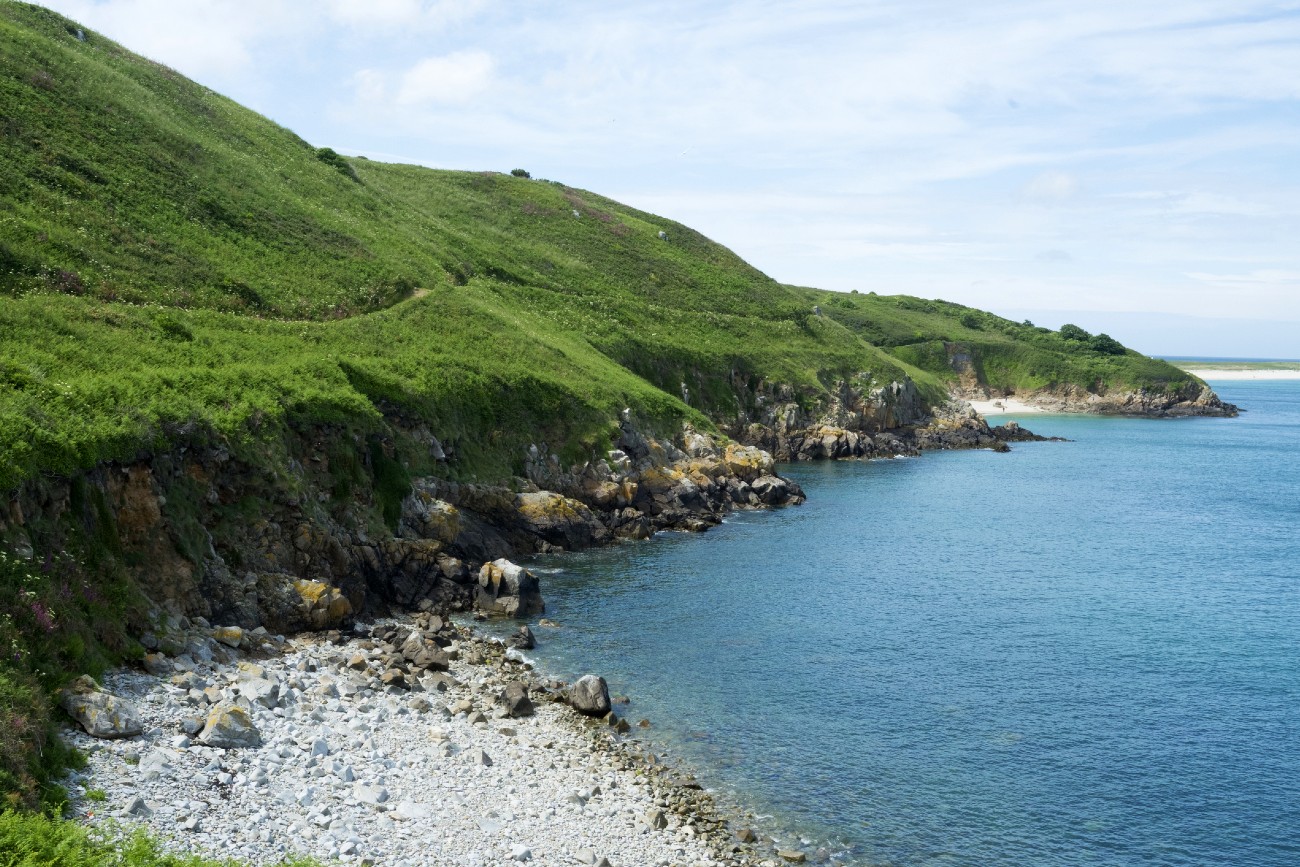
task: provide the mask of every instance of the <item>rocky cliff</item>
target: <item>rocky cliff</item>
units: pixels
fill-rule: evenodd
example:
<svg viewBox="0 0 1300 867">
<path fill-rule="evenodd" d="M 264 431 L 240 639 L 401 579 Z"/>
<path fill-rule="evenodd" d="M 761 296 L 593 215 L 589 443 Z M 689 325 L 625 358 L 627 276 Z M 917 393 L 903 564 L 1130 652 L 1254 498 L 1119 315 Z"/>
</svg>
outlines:
<svg viewBox="0 0 1300 867">
<path fill-rule="evenodd" d="M 182 446 L 129 463 L 104 465 L 76 478 L 32 480 L 10 494 L 0 520 L 0 544 L 37 561 L 64 549 L 95 547 L 124 569 L 158 612 L 280 632 L 337 627 L 359 613 L 426 604 L 445 610 L 481 609 L 508 614 L 536 612 L 541 604 L 535 581 L 502 558 L 589 547 L 621 539 L 645 539 L 663 529 L 700 531 L 718 523 L 731 510 L 800 504 L 804 493 L 776 472 L 773 454 L 793 460 L 895 456 L 942 448 L 1005 448 L 1008 440 L 1035 438 L 1013 426 L 991 429 L 967 407 L 951 403 L 927 415 L 911 384 L 892 383 L 866 391 L 840 384 L 829 403 L 804 408 L 789 389 L 776 388 L 754 400 L 760 411 L 740 416 L 731 442 L 686 426 L 671 438 L 645 433 L 627 412 L 619 422 L 616 441 L 603 457 L 568 466 L 544 443 L 533 444 L 522 462 L 523 475 L 503 483 L 456 482 L 444 476 L 401 477 L 396 442 L 327 426 L 286 433 L 279 441 L 258 447 Z M 429 431 L 393 424 L 388 430 L 445 462 L 448 452 Z"/>
<path fill-rule="evenodd" d="M 351 440 L 348 431 L 318 428 L 291 436 L 264 456 L 278 459 L 272 467 L 247 450 L 238 455 L 222 446 L 179 448 L 130 463 L 105 465 L 74 479 L 32 480 L 10 494 L 0 518 L 0 541 L 23 557 L 39 559 L 66 548 L 99 547 L 132 575 L 144 595 L 162 612 L 282 632 L 336 627 L 357 613 L 429 601 L 441 608 L 462 609 L 474 606 L 516 614 L 533 602 L 496 603 L 503 592 L 520 599 L 519 577 L 490 565 L 499 558 L 597 545 L 619 538 L 647 538 L 660 529 L 701 530 L 719 522 L 730 509 L 796 504 L 804 498 L 798 486 L 775 475 L 772 456 L 754 447 L 717 441 L 688 427 L 672 440 L 645 435 L 625 417 L 616 446 L 602 459 L 567 468 L 543 445 L 534 446 L 525 463 L 527 475 L 504 484 L 458 483 L 432 477 L 414 478 L 394 492 L 384 479 L 384 446 Z M 334 464 L 351 463 L 346 473 Z"/>
</svg>

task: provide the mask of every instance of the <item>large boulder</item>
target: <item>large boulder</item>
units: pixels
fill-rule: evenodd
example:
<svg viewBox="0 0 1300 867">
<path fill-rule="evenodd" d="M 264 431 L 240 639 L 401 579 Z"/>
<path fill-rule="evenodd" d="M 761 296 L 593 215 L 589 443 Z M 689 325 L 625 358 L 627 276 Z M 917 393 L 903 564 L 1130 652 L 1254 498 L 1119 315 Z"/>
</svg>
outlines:
<svg viewBox="0 0 1300 867">
<path fill-rule="evenodd" d="M 210 747 L 227 748 L 256 747 L 261 744 L 261 738 L 248 710 L 238 704 L 228 701 L 223 701 L 213 706 L 209 713 L 203 730 L 198 739 L 200 743 Z"/>
<path fill-rule="evenodd" d="M 482 610 L 514 617 L 523 617 L 544 612 L 544 606 L 537 578 L 530 572 L 506 559 L 498 559 L 483 565 L 480 571 L 476 590 L 475 605 Z"/>
<path fill-rule="evenodd" d="M 508 683 L 498 698 L 499 703 L 511 717 L 522 717 L 532 715 L 534 711 L 534 706 L 530 697 L 527 685 L 521 682 L 516 681 Z"/>
<path fill-rule="evenodd" d="M 143 725 L 137 708 L 133 703 L 104 691 L 92 677 L 82 675 L 60 693 L 60 704 L 92 737 L 111 739 L 131 737 L 142 733 Z"/>
<path fill-rule="evenodd" d="M 435 487 L 425 480 L 414 482 L 411 493 L 402 503 L 398 534 L 407 539 L 430 539 L 449 545 L 456 540 L 461 530 L 461 513 L 454 505 L 437 498 Z"/>
<path fill-rule="evenodd" d="M 604 678 L 596 675 L 585 675 L 577 680 L 568 690 L 568 702 L 576 710 L 588 716 L 603 717 L 611 711 L 611 703 L 607 684 Z"/>
<path fill-rule="evenodd" d="M 757 478 L 751 485 L 752 489 L 762 502 L 767 505 L 775 505 L 783 503 L 790 499 L 791 493 L 789 484 L 786 480 L 776 476 L 767 475 Z"/>
</svg>

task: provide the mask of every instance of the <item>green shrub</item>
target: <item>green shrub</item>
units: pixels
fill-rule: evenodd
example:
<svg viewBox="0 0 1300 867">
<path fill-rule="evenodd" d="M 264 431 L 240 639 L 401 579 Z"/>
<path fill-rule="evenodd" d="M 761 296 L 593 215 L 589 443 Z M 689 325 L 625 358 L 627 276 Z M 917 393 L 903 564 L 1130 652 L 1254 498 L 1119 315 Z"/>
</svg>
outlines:
<svg viewBox="0 0 1300 867">
<path fill-rule="evenodd" d="M 531 174 L 527 170 L 520 168 L 511 169 L 511 175 L 520 178 L 531 178 Z"/>
<path fill-rule="evenodd" d="M 1067 323 L 1061 326 L 1059 333 L 1061 337 L 1067 340 L 1085 342 L 1089 340 L 1092 336 L 1087 331 L 1076 325 Z"/>
<path fill-rule="evenodd" d="M 317 159 L 333 168 L 351 180 L 359 184 L 360 180 L 352 166 L 345 158 L 332 149 L 327 147 L 316 148 L 315 155 Z"/>
<path fill-rule="evenodd" d="M 1107 355 L 1118 356 L 1126 354 L 1126 348 L 1118 341 L 1103 332 L 1091 337 L 1088 342 L 1089 348 L 1096 352 Z"/>
</svg>

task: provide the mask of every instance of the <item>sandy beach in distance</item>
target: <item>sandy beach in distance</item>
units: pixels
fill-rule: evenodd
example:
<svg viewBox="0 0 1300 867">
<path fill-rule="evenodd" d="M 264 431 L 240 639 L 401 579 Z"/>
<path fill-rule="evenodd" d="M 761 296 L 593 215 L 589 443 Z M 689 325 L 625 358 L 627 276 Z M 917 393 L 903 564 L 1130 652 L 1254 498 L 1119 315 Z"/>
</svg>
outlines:
<svg viewBox="0 0 1300 867">
<path fill-rule="evenodd" d="M 1186 371 L 1204 380 L 1289 380 L 1300 379 L 1300 368 L 1292 369 L 1225 369 L 1203 368 L 1185 368 Z"/>
<path fill-rule="evenodd" d="M 987 417 L 1008 413 L 1022 414 L 1027 413 L 1041 413 L 1046 411 L 1040 407 L 1028 404 L 1013 397 L 990 400 L 972 400 L 967 402 L 980 414 Z"/>
</svg>

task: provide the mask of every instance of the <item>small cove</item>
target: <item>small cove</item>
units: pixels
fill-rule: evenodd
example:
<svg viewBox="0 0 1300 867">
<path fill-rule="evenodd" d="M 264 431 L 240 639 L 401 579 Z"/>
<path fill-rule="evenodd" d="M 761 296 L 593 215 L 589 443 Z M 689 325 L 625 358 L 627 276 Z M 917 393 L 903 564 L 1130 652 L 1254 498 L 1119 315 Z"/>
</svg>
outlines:
<svg viewBox="0 0 1300 867">
<path fill-rule="evenodd" d="M 1072 443 L 1019 444 L 1011 454 L 961 451 L 893 461 L 785 466 L 811 495 L 805 506 L 776 512 L 740 513 L 709 534 L 662 534 L 654 542 L 538 559 L 549 612 L 562 629 L 539 629 L 538 664 L 564 677 L 597 670 L 632 701 L 625 715 L 653 721 L 648 737 L 697 768 L 705 782 L 856 864 L 1290 864 L 1300 855 L 1300 579 L 1300 469 L 1292 457 L 1300 428 L 1300 382 L 1216 382 L 1222 397 L 1250 408 L 1241 418 L 1169 421 L 1043 416 L 1022 419 L 1037 432 L 1071 437 Z"/>
</svg>

